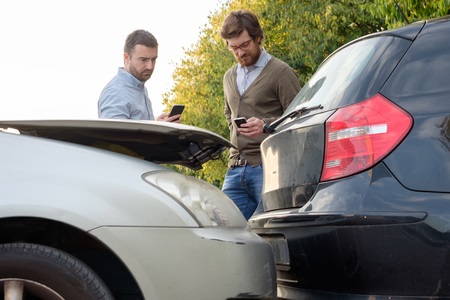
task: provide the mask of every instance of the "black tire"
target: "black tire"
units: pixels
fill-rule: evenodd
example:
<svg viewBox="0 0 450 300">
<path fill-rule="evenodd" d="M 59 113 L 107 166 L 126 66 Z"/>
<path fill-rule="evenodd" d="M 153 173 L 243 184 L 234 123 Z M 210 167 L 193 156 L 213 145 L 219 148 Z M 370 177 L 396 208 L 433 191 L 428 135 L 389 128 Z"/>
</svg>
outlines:
<svg viewBox="0 0 450 300">
<path fill-rule="evenodd" d="M 13 299 L 34 299 L 51 300 L 55 299 L 74 300 L 110 300 L 114 299 L 108 288 L 98 276 L 85 264 L 69 254 L 54 248 L 42 245 L 22 243 L 0 244 L 0 290 L 3 294 L 8 293 L 14 294 L 23 288 L 23 297 L 17 297 Z"/>
</svg>

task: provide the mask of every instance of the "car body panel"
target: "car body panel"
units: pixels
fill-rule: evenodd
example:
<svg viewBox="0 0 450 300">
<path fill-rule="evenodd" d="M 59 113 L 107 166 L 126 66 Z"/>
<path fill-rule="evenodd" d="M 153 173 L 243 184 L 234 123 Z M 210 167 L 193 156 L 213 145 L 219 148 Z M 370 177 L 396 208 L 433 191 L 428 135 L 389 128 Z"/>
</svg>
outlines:
<svg viewBox="0 0 450 300">
<path fill-rule="evenodd" d="M 133 269 L 137 281 L 142 288 L 145 299 L 159 299 L 163 300 L 182 299 L 249 299 L 253 297 L 257 299 L 275 299 L 276 295 L 275 267 L 272 261 L 272 254 L 270 246 L 257 236 L 250 232 L 237 229 L 228 230 L 211 228 L 205 229 L 181 228 L 103 227 L 90 232 L 95 236 L 113 247 L 114 252 L 124 259 L 125 263 Z M 261 264 L 262 259 L 267 260 L 268 264 Z M 218 284 L 204 284 L 212 281 Z M 227 278 L 223 278 L 223 274 L 227 274 Z M 181 250 L 179 245 L 183 245 Z M 179 278 L 184 280 L 175 280 Z"/>
<path fill-rule="evenodd" d="M 301 299 L 307 295 L 317 297 L 324 292 L 347 295 L 353 299 L 353 295 L 396 295 L 400 288 L 409 297 L 437 294 L 444 295 L 450 291 L 445 285 L 439 288 L 439 282 L 446 279 L 446 271 L 450 266 L 447 260 L 448 245 L 447 240 L 450 217 L 448 206 L 450 194 L 420 193 L 407 190 L 394 179 L 382 163 L 373 169 L 344 180 L 319 184 L 315 196 L 300 209 L 280 210 L 257 215 L 249 220 L 252 230 L 269 241 L 273 236 L 280 237 L 286 240 L 287 249 L 281 250 L 274 247 L 274 251 L 288 252 L 289 264 L 277 264 L 277 277 L 279 288 L 279 297 L 288 291 L 297 297 L 285 299 Z M 411 209 L 411 199 L 414 199 L 415 207 Z M 390 193 L 388 198 L 384 193 L 387 189 Z M 433 210 L 430 210 L 430 201 L 433 201 Z M 366 273 L 365 270 L 378 270 Z M 419 272 L 421 280 L 416 279 Z"/>
<path fill-rule="evenodd" d="M 246 221 L 236 206 L 218 188 L 200 180 L 184 180 L 191 185 L 179 189 L 189 201 L 201 204 L 202 197 L 218 206 L 213 209 L 225 223 L 207 224 L 205 219 L 200 219 L 174 192 L 155 181 L 146 180 L 152 175 L 153 179 L 190 178 L 161 165 L 159 163 L 177 163 L 196 169 L 231 145 L 226 139 L 206 130 L 190 126 L 157 122 L 62 120 L 24 121 L 0 121 L 0 128 L 18 129 L 21 133 L 0 131 L 0 245 L 19 243 L 48 246 L 69 254 L 90 267 L 111 291 L 116 300 L 229 299 L 276 299 L 275 265 L 270 245 L 250 230 Z M 215 191 L 216 200 L 207 198 L 206 189 Z M 206 205 L 197 209 L 211 209 Z"/>
<path fill-rule="evenodd" d="M 99 149 L 29 136 L 4 133 L 0 133 L 0 163 L 1 167 L 0 178 L 2 185 L 2 195 L 0 217 L 39 217 L 63 222 L 87 231 L 102 225 L 131 226 L 199 226 L 186 211 L 186 210 L 164 193 L 156 189 L 149 189 L 148 183 L 141 179 L 143 173 L 160 170 L 160 166 L 134 158 Z"/>
<path fill-rule="evenodd" d="M 444 42 L 439 43 L 435 42 L 437 38 L 446 41 L 450 41 L 450 30 L 448 30 L 448 23 L 440 20 L 426 25 L 386 84 L 380 92 L 414 116 L 414 127 L 408 138 L 384 161 L 396 177 L 408 188 L 421 191 L 450 192 L 450 185 L 447 180 L 450 176 L 450 124 L 449 105 L 450 86 L 449 82 L 450 58 L 450 53 L 448 44 Z M 427 181 L 409 171 L 410 168 L 421 174 L 427 174 Z M 423 157 L 423 153 L 433 153 L 432 156 Z M 428 45 L 433 44 L 433 51 L 429 51 Z"/>
<path fill-rule="evenodd" d="M 329 117 L 331 113 L 327 112 L 303 118 L 300 124 L 296 124 L 283 131 L 276 134 L 276 138 L 266 139 L 261 148 L 265 175 L 263 179 L 263 191 L 262 196 L 265 200 L 263 204 L 266 211 L 287 207 L 301 207 L 309 200 L 317 186 L 320 177 L 316 174 L 320 174 L 323 157 L 323 140 L 324 130 L 323 126 L 317 126 L 314 124 L 320 124 Z M 305 161 L 301 158 L 309 158 Z M 283 139 L 282 143 L 278 142 Z"/>
</svg>

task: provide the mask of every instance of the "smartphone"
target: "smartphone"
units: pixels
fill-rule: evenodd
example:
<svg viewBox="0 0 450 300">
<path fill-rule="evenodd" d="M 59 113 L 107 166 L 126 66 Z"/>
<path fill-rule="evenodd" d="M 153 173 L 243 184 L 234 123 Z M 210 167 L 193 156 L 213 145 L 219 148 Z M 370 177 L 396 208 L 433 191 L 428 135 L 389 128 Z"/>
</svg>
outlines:
<svg viewBox="0 0 450 300">
<path fill-rule="evenodd" d="M 246 119 L 243 117 L 237 117 L 239 118 L 235 118 L 234 121 L 238 128 L 241 127 L 242 124 L 246 123 Z"/>
<path fill-rule="evenodd" d="M 177 105 L 173 105 L 169 114 L 169 117 L 179 114 L 182 114 L 183 110 L 184 110 L 185 106 L 180 104 L 175 104 Z"/>
</svg>

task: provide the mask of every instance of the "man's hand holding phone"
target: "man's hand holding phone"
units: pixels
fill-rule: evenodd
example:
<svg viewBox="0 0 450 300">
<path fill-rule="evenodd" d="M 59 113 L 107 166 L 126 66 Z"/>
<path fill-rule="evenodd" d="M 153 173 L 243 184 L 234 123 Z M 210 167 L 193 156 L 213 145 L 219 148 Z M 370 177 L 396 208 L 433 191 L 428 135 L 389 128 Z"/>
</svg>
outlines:
<svg viewBox="0 0 450 300">
<path fill-rule="evenodd" d="M 176 104 L 174 105 L 173 105 L 170 112 L 165 114 L 164 119 L 164 121 L 171 122 L 180 123 L 180 118 L 185 106 L 180 104 Z"/>
<path fill-rule="evenodd" d="M 240 128 L 242 124 L 246 123 L 247 122 L 245 118 L 243 117 L 237 117 L 239 118 L 235 118 L 234 121 L 237 127 Z"/>
<path fill-rule="evenodd" d="M 168 113 L 166 112 L 161 114 L 157 119 L 157 121 L 163 121 L 168 122 L 181 123 L 180 118 L 185 106 L 183 105 L 177 104 L 172 107 L 170 112 Z"/>
<path fill-rule="evenodd" d="M 264 129 L 264 121 L 255 117 L 250 117 L 252 118 L 246 119 L 241 117 L 239 118 L 235 118 L 234 121 L 237 127 L 238 127 L 237 130 L 240 134 L 251 137 L 256 137 L 262 134 Z"/>
</svg>

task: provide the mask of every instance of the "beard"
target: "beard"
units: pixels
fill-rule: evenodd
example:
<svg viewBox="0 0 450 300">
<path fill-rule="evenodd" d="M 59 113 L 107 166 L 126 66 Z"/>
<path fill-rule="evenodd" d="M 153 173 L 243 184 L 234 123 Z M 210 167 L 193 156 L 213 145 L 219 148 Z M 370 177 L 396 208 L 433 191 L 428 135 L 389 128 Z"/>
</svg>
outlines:
<svg viewBox="0 0 450 300">
<path fill-rule="evenodd" d="M 235 53 L 235 56 L 239 64 L 246 67 L 254 65 L 258 60 L 262 51 L 260 47 L 258 46 L 254 48 L 252 48 L 244 52 L 243 55 L 239 56 L 238 57 Z"/>
<path fill-rule="evenodd" d="M 131 74 L 136 78 L 142 82 L 145 83 L 151 76 L 153 72 L 153 70 L 146 69 L 141 72 L 140 73 L 137 69 L 130 65 L 129 70 L 130 74 Z"/>
</svg>

